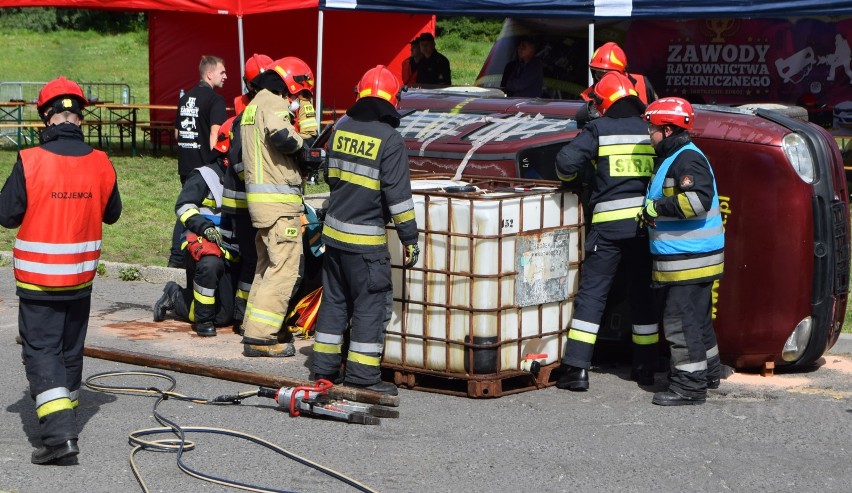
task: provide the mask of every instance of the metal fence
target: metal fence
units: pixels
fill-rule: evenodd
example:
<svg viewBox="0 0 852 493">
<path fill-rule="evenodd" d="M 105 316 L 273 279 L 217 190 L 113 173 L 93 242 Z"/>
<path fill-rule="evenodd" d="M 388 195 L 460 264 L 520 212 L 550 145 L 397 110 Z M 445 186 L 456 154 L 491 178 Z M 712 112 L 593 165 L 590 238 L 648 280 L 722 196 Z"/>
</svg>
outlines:
<svg viewBox="0 0 852 493">
<path fill-rule="evenodd" d="M 41 121 L 34 103 L 37 101 L 39 91 L 47 82 L 0 81 L 0 102 L 22 102 L 27 103 L 22 108 L 21 121 L 15 122 L 9 114 L 0 115 L 3 123 L 23 123 Z M 108 103 L 131 104 L 136 102 L 128 84 L 124 83 L 94 82 L 78 82 L 86 97 L 91 103 Z M 91 106 L 87 111 L 85 119 L 95 124 L 86 127 L 90 140 L 95 139 L 100 141 L 104 138 L 118 137 L 119 128 L 110 125 L 102 126 L 96 124 L 107 117 L 101 114 L 102 109 Z M 20 129 L 0 128 L 0 145 L 19 142 L 22 136 Z M 98 134 L 94 135 L 95 130 Z"/>
</svg>

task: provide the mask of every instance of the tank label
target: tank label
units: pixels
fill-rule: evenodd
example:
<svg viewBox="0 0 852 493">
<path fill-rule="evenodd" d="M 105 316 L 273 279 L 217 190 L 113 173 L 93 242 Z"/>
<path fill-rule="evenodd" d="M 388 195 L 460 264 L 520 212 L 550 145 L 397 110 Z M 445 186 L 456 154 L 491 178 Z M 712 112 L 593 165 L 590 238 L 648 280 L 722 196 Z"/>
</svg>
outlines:
<svg viewBox="0 0 852 493">
<path fill-rule="evenodd" d="M 570 251 L 579 249 L 579 234 L 576 228 L 567 228 L 541 233 L 519 235 L 516 242 L 517 275 L 515 285 L 515 304 L 522 307 L 569 300 L 573 286 L 569 279 L 576 279 L 571 274 L 576 272 L 578 266 L 569 263 Z"/>
</svg>

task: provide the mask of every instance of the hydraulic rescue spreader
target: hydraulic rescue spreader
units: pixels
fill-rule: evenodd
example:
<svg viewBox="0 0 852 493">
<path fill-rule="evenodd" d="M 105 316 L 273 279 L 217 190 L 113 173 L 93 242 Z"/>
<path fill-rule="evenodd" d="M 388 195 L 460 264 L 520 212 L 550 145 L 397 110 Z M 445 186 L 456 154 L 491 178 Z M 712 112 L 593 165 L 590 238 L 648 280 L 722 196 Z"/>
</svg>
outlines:
<svg viewBox="0 0 852 493">
<path fill-rule="evenodd" d="M 380 424 L 380 418 L 399 418 L 399 411 L 384 406 L 367 404 L 344 399 L 331 398 L 327 392 L 335 385 L 326 379 L 320 379 L 312 386 L 283 387 L 276 389 L 260 387 L 257 393 L 259 397 L 273 398 L 280 406 L 288 409 L 291 416 L 308 415 L 327 418 L 357 424 L 376 425 Z"/>
</svg>

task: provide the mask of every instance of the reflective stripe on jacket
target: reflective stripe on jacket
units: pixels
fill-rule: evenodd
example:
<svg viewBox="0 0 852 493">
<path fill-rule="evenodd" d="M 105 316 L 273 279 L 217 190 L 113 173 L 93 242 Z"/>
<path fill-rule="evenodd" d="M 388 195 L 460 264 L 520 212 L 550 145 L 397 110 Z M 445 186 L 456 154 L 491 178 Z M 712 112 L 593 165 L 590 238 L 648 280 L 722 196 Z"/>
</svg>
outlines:
<svg viewBox="0 0 852 493">
<path fill-rule="evenodd" d="M 330 201 L 323 227 L 323 241 L 328 245 L 350 252 L 367 252 L 385 250 L 387 241 L 385 225 L 390 221 L 394 222 L 401 242 L 405 245 L 416 243 L 418 235 L 411 192 L 407 153 L 403 139 L 393 127 L 385 123 L 374 121 L 369 122 L 346 119 L 339 122 L 329 143 L 330 153 L 326 171 L 330 192 Z"/>
<path fill-rule="evenodd" d="M 718 194 L 714 179 L 713 184 L 713 195 L 710 210 L 697 212 L 696 216 L 688 219 L 660 216 L 655 219 L 656 227 L 649 229 L 651 251 L 653 259 L 652 280 L 659 283 L 694 282 L 712 280 L 721 277 L 724 265 L 724 231 L 719 206 Z M 679 190 L 667 175 L 672 165 L 683 151 L 688 150 L 696 151 L 705 161 L 712 177 L 712 170 L 704 155 L 691 141 L 663 160 L 649 184 L 646 199 L 648 203 L 661 198 L 678 194 Z"/>
</svg>

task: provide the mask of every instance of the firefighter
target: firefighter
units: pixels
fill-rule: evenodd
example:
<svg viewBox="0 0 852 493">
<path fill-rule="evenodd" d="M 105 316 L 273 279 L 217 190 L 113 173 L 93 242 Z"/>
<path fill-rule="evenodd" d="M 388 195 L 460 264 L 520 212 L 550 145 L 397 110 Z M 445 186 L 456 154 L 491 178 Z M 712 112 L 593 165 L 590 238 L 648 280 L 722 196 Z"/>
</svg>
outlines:
<svg viewBox="0 0 852 493">
<path fill-rule="evenodd" d="M 604 116 L 589 123 L 573 141 L 561 149 L 556 158 L 557 177 L 566 182 L 575 181 L 586 167 L 596 168 L 589 206 L 592 211 L 591 223 L 585 241 L 585 256 L 565 353 L 563 357 L 557 387 L 575 391 L 586 391 L 589 386 L 588 371 L 608 296 L 619 267 L 626 272 L 629 285 L 629 298 L 632 322 L 633 364 L 631 377 L 641 385 L 654 384 L 653 366 L 659 337 L 650 282 L 650 259 L 647 233 L 636 224 L 635 217 L 644 203 L 644 194 L 653 166 L 654 153 L 647 134 L 647 126 L 641 117 L 644 107 L 630 81 L 619 72 L 607 73 L 595 86 L 592 96 L 597 110 Z"/>
<path fill-rule="evenodd" d="M 397 106 L 402 85 L 386 67 L 379 65 L 365 72 L 357 87 L 357 101 L 347 112 L 348 119 L 339 121 L 330 140 L 330 154 L 325 176 L 330 188 L 329 204 L 325 219 L 322 238 L 326 246 L 323 265 L 323 295 L 317 320 L 312 365 L 313 377 L 339 381 L 345 335 L 351 324 L 344 379 L 344 384 L 396 395 L 396 386 L 380 380 L 380 365 L 385 331 L 392 312 L 391 267 L 385 225 L 393 219 L 404 251 L 404 267 L 409 268 L 415 266 L 419 254 L 417 229 L 410 185 L 409 165 L 404 140 L 395 129 L 401 123 Z"/>
<path fill-rule="evenodd" d="M 645 204 L 637 219 L 649 228 L 652 263 L 652 282 L 663 304 L 662 319 L 665 336 L 671 349 L 671 362 L 668 391 L 655 393 L 652 400 L 654 404 L 671 406 L 705 403 L 707 388 L 718 388 L 721 374 L 720 356 L 712 323 L 712 285 L 722 276 L 724 265 L 724 232 L 714 174 L 706 157 L 691 141 L 688 131 L 693 128 L 695 116 L 692 107 L 686 100 L 672 97 L 660 99 L 650 104 L 644 114 L 652 144 L 657 152 L 657 163 L 648 188 Z"/>
<path fill-rule="evenodd" d="M 607 73 L 613 71 L 625 75 L 633 85 L 639 98 L 646 105 L 658 98 L 649 79 L 644 75 L 627 72 L 627 61 L 625 53 L 621 47 L 615 42 L 606 42 L 593 53 L 589 63 L 589 67 L 595 84 Z M 594 84 L 579 95 L 587 102 L 586 106 L 580 109 L 576 118 L 581 125 L 599 116 L 592 101 Z"/>
<path fill-rule="evenodd" d="M 48 464 L 79 453 L 76 412 L 82 376 L 83 350 L 89 316 L 93 280 L 97 270 L 102 238 L 102 223 L 113 224 L 118 220 L 122 209 L 115 171 L 106 154 L 85 144 L 82 129 L 83 109 L 88 103 L 78 84 L 61 76 L 43 86 L 38 96 L 37 109 L 45 124 L 40 147 L 22 150 L 0 194 L 0 225 L 9 228 L 19 227 L 13 252 L 17 294 L 20 298 L 18 319 L 24 364 L 39 423 L 42 446 L 32 453 L 31 461 L 36 464 Z"/>
<path fill-rule="evenodd" d="M 304 139 L 292 124 L 296 117 L 291 107 L 295 104 L 304 85 L 313 85 L 312 75 L 304 72 L 298 73 L 288 70 L 289 65 L 282 59 L 275 62 L 252 81 L 260 90 L 241 115 L 240 128 L 247 204 L 253 227 L 258 229 L 255 243 L 258 259 L 242 327 L 245 357 L 285 357 L 295 355 L 295 347 L 292 342 L 280 343 L 278 337 L 286 316 L 290 299 L 297 288 L 302 271 L 302 245 L 300 217 L 304 210 L 303 199 L 303 175 L 298 163 L 298 154 L 304 148 Z M 285 329 L 282 335 L 293 337 Z"/>
<path fill-rule="evenodd" d="M 258 230 L 252 226 L 245 194 L 244 169 L 242 154 L 240 119 L 245 108 L 255 96 L 260 89 L 251 82 L 267 68 L 274 61 L 264 54 L 254 54 L 246 63 L 244 77 L 247 93 L 236 98 L 234 102 L 237 115 L 232 124 L 230 146 L 228 153 L 229 165 L 226 169 L 222 208 L 223 213 L 230 217 L 240 256 L 237 273 L 234 306 L 234 330 L 239 333 L 244 319 L 247 301 L 251 288 L 257 262 L 255 239 Z"/>
<path fill-rule="evenodd" d="M 221 125 L 213 151 L 218 156 L 214 163 L 195 169 L 191 172 L 178 197 L 175 207 L 176 216 L 185 228 L 181 243 L 186 265 L 186 289 L 171 281 L 167 283 L 162 296 L 153 306 L 154 322 L 163 321 L 167 312 L 173 310 L 179 319 L 194 323 L 193 330 L 201 337 L 216 337 L 216 327 L 232 323 L 234 311 L 234 301 L 233 272 L 239 260 L 229 217 L 222 214 L 225 171 L 228 165 L 228 153 L 230 145 L 230 130 L 234 116 Z"/>
</svg>

